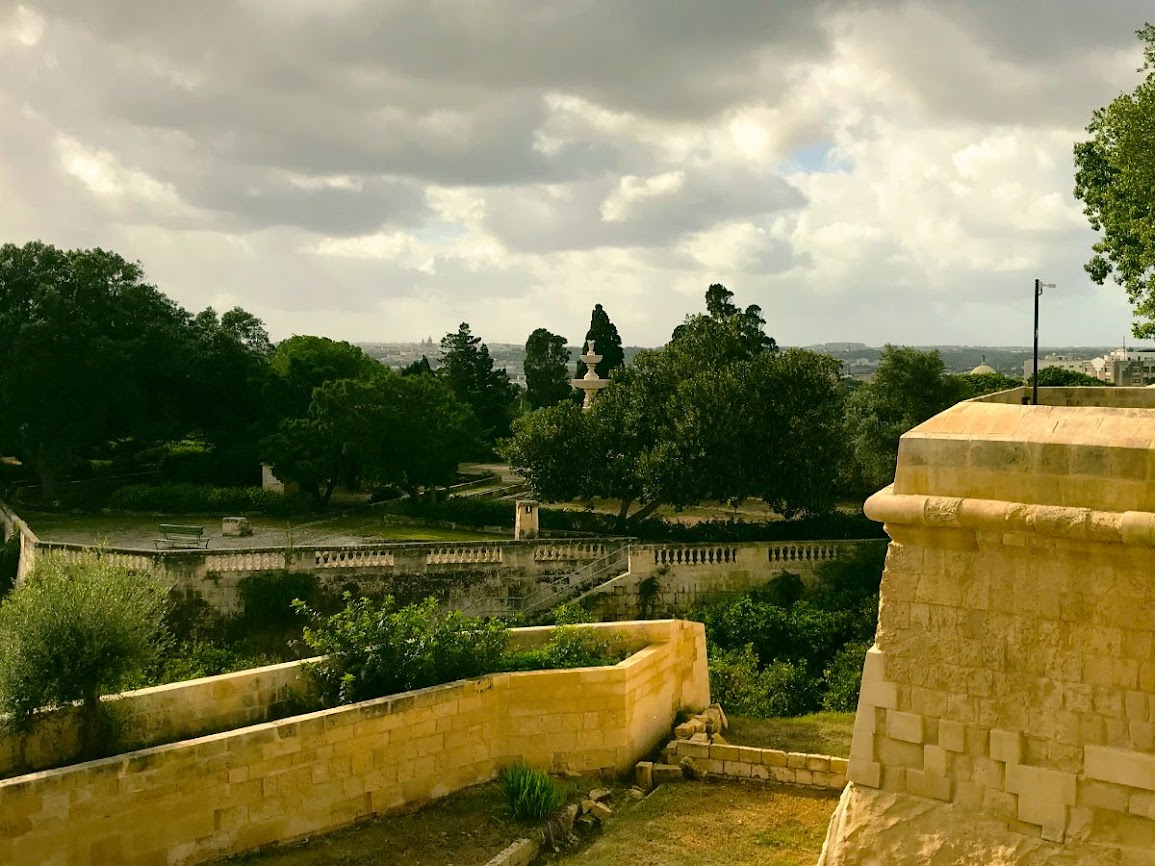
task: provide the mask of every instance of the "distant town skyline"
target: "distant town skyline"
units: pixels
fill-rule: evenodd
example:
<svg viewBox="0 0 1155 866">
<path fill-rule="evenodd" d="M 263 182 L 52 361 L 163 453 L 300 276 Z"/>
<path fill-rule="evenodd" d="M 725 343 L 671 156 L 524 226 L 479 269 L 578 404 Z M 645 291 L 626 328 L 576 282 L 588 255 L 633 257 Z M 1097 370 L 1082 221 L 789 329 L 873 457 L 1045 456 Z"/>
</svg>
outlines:
<svg viewBox="0 0 1155 866">
<path fill-rule="evenodd" d="M 438 338 L 464 320 L 487 342 L 521 343 L 538 326 L 579 343 L 594 303 L 602 303 L 628 345 L 661 345 L 686 314 L 701 310 L 707 285 L 722 281 L 741 303 L 762 306 L 770 335 L 790 346 L 839 341 L 920 345 L 1029 345 L 1033 279 L 1058 283 L 1042 297 L 1041 340 L 1043 346 L 1122 345 L 1132 318 L 1122 289 L 1092 285 L 1083 268 L 1095 238 L 1073 197 L 1072 148 L 1096 109 L 1140 81 L 1141 48 L 1134 33 L 1152 13 L 1137 0 L 1092 5 L 1084 0 L 891 0 L 774 4 L 751 0 L 696 4 L 600 0 L 478 0 L 469 4 L 343 0 L 322 4 L 210 0 L 197 4 L 0 0 L 0 242 L 44 241 L 62 247 L 106 247 L 142 264 L 151 282 L 188 309 L 243 307 L 264 320 L 275 340 L 305 332 L 358 342 Z"/>
</svg>

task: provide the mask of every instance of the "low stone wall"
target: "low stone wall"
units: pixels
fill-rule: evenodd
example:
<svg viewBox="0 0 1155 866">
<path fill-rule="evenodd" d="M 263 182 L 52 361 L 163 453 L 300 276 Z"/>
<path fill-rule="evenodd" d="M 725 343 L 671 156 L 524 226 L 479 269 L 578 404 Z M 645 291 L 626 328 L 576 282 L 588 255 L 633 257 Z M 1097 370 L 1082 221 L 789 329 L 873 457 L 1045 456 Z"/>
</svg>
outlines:
<svg viewBox="0 0 1155 866">
<path fill-rule="evenodd" d="M 305 699 L 309 688 L 298 661 L 205 678 L 170 684 L 108 696 L 103 699 L 115 727 L 117 747 L 125 751 L 241 727 L 282 715 L 300 699 Z M 22 737 L 0 730 L 0 777 L 62 765 L 77 758 L 80 748 L 78 707 L 69 707 L 41 714 L 31 732 Z"/>
<path fill-rule="evenodd" d="M 667 764 L 677 764 L 684 758 L 692 759 L 696 770 L 714 775 L 738 779 L 753 779 L 811 788 L 840 790 L 845 786 L 848 761 L 842 758 L 726 744 L 693 742 L 689 740 L 675 740 L 668 744 L 664 758 Z"/>
<path fill-rule="evenodd" d="M 498 674 L 276 721 L 0 782 L 0 863 L 143 866 L 150 863 L 195 864 L 273 843 L 334 830 L 375 814 L 417 804 L 493 778 L 502 766 L 519 761 L 555 771 L 624 773 L 666 735 L 679 711 L 704 709 L 708 703 L 705 639 L 702 624 L 672 620 L 596 626 L 649 644 L 614 667 Z"/>
<path fill-rule="evenodd" d="M 732 597 L 765 585 L 777 575 L 784 572 L 798 574 L 809 585 L 815 581 L 818 569 L 825 564 L 850 555 L 862 545 L 885 546 L 886 540 L 828 540 L 717 544 L 631 544 L 629 573 L 586 600 L 600 619 L 630 619 L 640 615 L 672 615 L 686 612 L 696 604 Z"/>
<path fill-rule="evenodd" d="M 279 572 L 313 575 L 324 590 L 391 595 L 406 603 L 433 595 L 444 604 L 468 611 L 519 611 L 521 601 L 545 585 L 604 558 L 626 540 L 602 539 L 513 541 L 465 543 L 402 543 L 338 547 L 252 548 L 156 551 L 108 548 L 102 554 L 124 567 L 154 570 L 183 597 L 197 599 L 220 614 L 241 612 L 243 582 L 254 575 Z M 860 545 L 886 542 L 833 540 L 727 544 L 630 544 L 628 572 L 597 591 L 589 602 L 600 619 L 615 620 L 683 613 L 700 602 L 737 595 L 765 584 L 782 571 L 794 573 L 811 583 L 821 565 L 850 554 Z M 26 573 L 41 550 L 77 559 L 93 556 L 93 548 L 80 544 L 40 541 L 21 522 L 22 548 L 20 575 Z"/>
</svg>

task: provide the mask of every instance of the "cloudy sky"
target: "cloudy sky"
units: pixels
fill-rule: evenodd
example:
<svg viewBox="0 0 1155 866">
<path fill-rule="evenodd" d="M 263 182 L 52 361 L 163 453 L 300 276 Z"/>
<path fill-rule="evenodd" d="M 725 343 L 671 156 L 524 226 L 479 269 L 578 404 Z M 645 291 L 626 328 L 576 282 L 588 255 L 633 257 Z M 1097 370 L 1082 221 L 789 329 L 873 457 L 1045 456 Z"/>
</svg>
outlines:
<svg viewBox="0 0 1155 866">
<path fill-rule="evenodd" d="M 1073 196 L 1072 148 L 1096 107 L 1139 82 L 1136 31 L 1152 13 L 1140 0 L 871 0 L 195 0 L 0 0 L 0 242 L 44 241 L 65 247 L 103 246 L 142 263 L 151 281 L 190 310 L 240 305 L 264 319 L 275 339 L 306 332 L 356 341 L 436 339 L 465 320 L 488 342 L 521 342 L 537 326 L 580 340 L 595 302 L 603 303 L 628 345 L 660 345 L 686 313 L 700 309 L 707 284 L 725 282 L 740 303 L 762 305 L 770 333 L 785 345 L 837 341 L 1022 345 L 1031 342 L 1031 281 L 1037 276 L 1060 284 L 1043 297 L 1043 344 L 1118 344 L 1129 331 L 1130 315 L 1122 289 L 1092 286 L 1082 269 L 1094 238 Z"/>
</svg>

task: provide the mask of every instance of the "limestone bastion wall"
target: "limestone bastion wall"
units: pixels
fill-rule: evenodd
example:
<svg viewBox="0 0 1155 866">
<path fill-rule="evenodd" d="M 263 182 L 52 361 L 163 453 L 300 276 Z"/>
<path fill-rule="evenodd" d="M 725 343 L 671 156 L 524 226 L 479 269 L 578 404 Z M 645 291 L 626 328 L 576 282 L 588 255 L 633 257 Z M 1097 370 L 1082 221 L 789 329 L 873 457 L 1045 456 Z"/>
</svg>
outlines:
<svg viewBox="0 0 1155 866">
<path fill-rule="evenodd" d="M 961 403 L 903 436 L 895 483 L 867 501 L 866 514 L 883 522 L 890 537 L 876 640 L 866 660 L 845 793 L 831 825 L 822 862 L 826 866 L 857 864 L 1155 863 L 1155 394 L 1138 389 L 1104 389 L 1082 401 L 1079 389 L 1041 389 L 1040 398 L 1056 405 L 1021 405 L 1021 392 Z"/>
</svg>

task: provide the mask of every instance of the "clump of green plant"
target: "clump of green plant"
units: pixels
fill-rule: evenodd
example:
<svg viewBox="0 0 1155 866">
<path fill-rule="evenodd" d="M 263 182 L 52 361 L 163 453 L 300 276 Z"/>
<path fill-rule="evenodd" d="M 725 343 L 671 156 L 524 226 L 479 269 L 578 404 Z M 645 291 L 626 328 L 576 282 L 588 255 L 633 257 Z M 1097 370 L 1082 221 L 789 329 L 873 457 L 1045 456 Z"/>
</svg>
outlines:
<svg viewBox="0 0 1155 866">
<path fill-rule="evenodd" d="M 157 657 L 166 638 L 165 621 L 169 589 L 149 573 L 116 566 L 98 552 L 92 559 L 69 561 L 57 554 L 41 553 L 27 578 L 0 603 L 0 710 L 9 715 L 9 726 L 20 732 L 30 729 L 37 709 L 58 707 L 78 701 L 82 703 L 81 755 L 89 758 L 99 753 L 102 728 L 101 695 L 132 683 Z"/>
<path fill-rule="evenodd" d="M 608 666 L 616 664 L 626 657 L 627 651 L 616 650 L 611 639 L 601 637 L 596 630 L 575 625 L 558 625 L 547 642 L 539 648 L 506 653 L 502 661 L 502 670 L 511 671 L 546 670 Z"/>
<path fill-rule="evenodd" d="M 723 705 L 733 715 L 757 717 L 782 717 L 799 715 L 814 711 L 820 706 L 821 692 L 821 680 L 809 674 L 804 664 L 783 660 L 776 660 L 762 667 L 752 645 L 734 650 L 720 650 L 713 646 L 710 651 L 709 676 L 712 699 Z"/>
<path fill-rule="evenodd" d="M 523 763 L 505 767 L 501 772 L 501 780 L 510 810 L 517 820 L 535 823 L 546 819 L 561 807 L 565 800 L 566 792 L 548 774 L 541 770 Z"/>
<path fill-rule="evenodd" d="M 476 618 L 439 607 L 435 599 L 402 607 L 390 595 L 378 600 L 355 598 L 346 592 L 344 609 L 328 617 L 299 600 L 293 605 L 311 623 L 303 629 L 303 641 L 316 654 L 326 657 L 307 669 L 327 704 L 348 703 L 483 675 L 499 669 L 507 638 L 507 629 L 500 621 Z"/>
<path fill-rule="evenodd" d="M 834 657 L 824 672 L 826 691 L 823 697 L 823 709 L 829 712 L 853 712 L 857 709 L 863 668 L 867 651 L 870 645 L 868 641 L 857 641 L 846 644 Z"/>
</svg>

